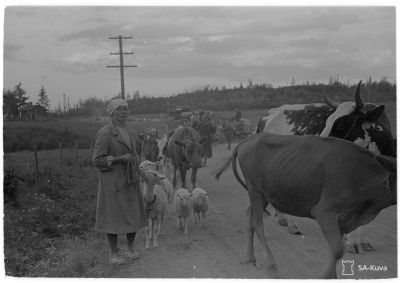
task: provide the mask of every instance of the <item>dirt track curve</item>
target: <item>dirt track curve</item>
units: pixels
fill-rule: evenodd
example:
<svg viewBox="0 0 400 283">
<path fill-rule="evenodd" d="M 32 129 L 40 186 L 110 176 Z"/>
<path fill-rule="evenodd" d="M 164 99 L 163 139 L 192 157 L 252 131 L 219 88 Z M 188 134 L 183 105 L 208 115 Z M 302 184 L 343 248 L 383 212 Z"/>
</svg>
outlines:
<svg viewBox="0 0 400 283">
<path fill-rule="evenodd" d="M 198 175 L 198 186 L 202 187 L 208 191 L 211 203 L 208 215 L 209 228 L 197 228 L 190 217 L 189 233 L 185 235 L 176 229 L 175 217 L 172 208 L 164 223 L 164 232 L 159 241 L 160 247 L 156 249 L 145 250 L 145 235 L 144 231 L 139 232 L 136 243 L 141 253 L 141 259 L 132 262 L 118 267 L 111 267 L 105 272 L 105 277 L 149 278 L 270 278 L 264 268 L 258 269 L 251 265 L 241 265 L 240 260 L 244 250 L 245 235 L 244 228 L 244 212 L 249 203 L 247 193 L 239 184 L 234 177 L 231 169 L 227 170 L 217 182 L 210 174 L 230 152 L 226 148 L 226 144 L 214 146 L 214 157 L 208 162 L 207 167 L 200 169 Z M 328 245 L 315 221 L 310 219 L 296 218 L 304 236 L 289 234 L 286 227 L 278 226 L 272 217 L 264 217 L 264 224 L 267 240 L 274 255 L 283 278 L 319 278 L 325 269 L 329 253 Z M 390 278 L 397 277 L 397 255 L 396 214 L 397 206 L 393 206 L 384 210 L 366 229 L 370 240 L 377 250 L 361 254 L 345 254 L 344 259 L 354 260 L 354 275 L 342 276 L 342 266 L 338 263 L 337 270 L 337 276 L 350 279 L 363 278 Z M 262 253 L 258 240 L 255 236 L 255 255 L 259 265 L 261 264 Z"/>
</svg>

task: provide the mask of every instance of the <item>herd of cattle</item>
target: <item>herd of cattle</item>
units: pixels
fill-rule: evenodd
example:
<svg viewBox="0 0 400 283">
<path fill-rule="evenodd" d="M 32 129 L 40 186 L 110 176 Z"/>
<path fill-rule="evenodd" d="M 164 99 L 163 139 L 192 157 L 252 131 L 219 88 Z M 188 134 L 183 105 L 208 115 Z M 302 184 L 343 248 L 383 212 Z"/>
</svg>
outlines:
<svg viewBox="0 0 400 283">
<path fill-rule="evenodd" d="M 361 80 L 355 91 L 355 102 L 336 103 L 325 95 L 326 104 L 286 105 L 269 110 L 259 121 L 256 132 L 238 143 L 231 156 L 214 174 L 217 179 L 232 164 L 233 172 L 237 180 L 248 192 L 250 205 L 246 212 L 247 251 L 246 262 L 255 264 L 253 243 L 255 232 L 264 251 L 264 258 L 269 276 L 280 278 L 276 263 L 265 238 L 263 226 L 263 213 L 274 210 L 282 225 L 288 225 L 290 233 L 300 233 L 300 229 L 289 215 L 312 218 L 316 220 L 328 242 L 331 250 L 331 259 L 325 274 L 325 278 L 336 278 L 336 264 L 343 255 L 345 249 L 350 252 L 362 253 L 374 249 L 362 228 L 373 220 L 382 209 L 397 203 L 396 196 L 396 141 L 393 136 L 383 105 L 364 104 L 360 97 Z M 178 174 L 181 182 L 180 188 L 188 188 L 186 184 L 186 172 L 191 169 L 191 189 L 196 188 L 196 178 L 197 170 L 202 167 L 203 147 L 206 137 L 201 137 L 193 128 L 181 126 L 168 138 L 164 138 L 157 146 L 153 145 L 147 152 L 149 158 L 160 159 L 165 169 L 169 169 L 168 176 L 172 183 L 172 190 L 176 191 Z M 239 175 L 237 163 L 239 163 L 243 179 Z M 194 196 L 188 191 L 188 198 Z M 178 218 L 177 226 L 182 224 Z"/>
</svg>

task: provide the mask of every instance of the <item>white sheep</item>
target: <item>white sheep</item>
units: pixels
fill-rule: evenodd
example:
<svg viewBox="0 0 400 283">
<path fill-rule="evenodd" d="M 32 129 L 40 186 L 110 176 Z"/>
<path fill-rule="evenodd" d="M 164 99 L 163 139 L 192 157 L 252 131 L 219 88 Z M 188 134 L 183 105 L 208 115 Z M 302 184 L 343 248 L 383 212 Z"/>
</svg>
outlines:
<svg viewBox="0 0 400 283">
<path fill-rule="evenodd" d="M 167 196 L 160 186 L 156 186 L 156 182 L 165 177 L 152 170 L 148 170 L 143 173 L 143 178 L 146 184 L 143 193 L 146 205 L 146 212 L 148 220 L 148 223 L 146 227 L 146 249 L 150 248 L 150 239 L 153 238 L 154 239 L 153 244 L 154 247 L 159 247 L 158 238 L 161 232 L 163 221 L 164 216 L 166 213 L 167 200 Z"/>
<path fill-rule="evenodd" d="M 158 171 L 160 167 L 160 161 L 153 162 L 148 160 L 145 160 L 140 163 L 139 168 L 142 172 L 149 170 L 151 170 Z"/>
<path fill-rule="evenodd" d="M 174 197 L 174 202 L 176 211 L 177 221 L 177 228 L 178 230 L 182 228 L 184 228 L 184 233 L 187 234 L 188 232 L 188 217 L 190 213 L 191 209 L 190 204 L 190 196 L 188 190 L 184 189 L 185 188 L 181 188 L 177 190 L 176 191 Z"/>
<path fill-rule="evenodd" d="M 139 169 L 143 171 L 148 170 L 153 170 L 157 171 L 161 173 L 170 181 L 172 180 L 172 165 L 171 161 L 166 155 L 162 154 L 162 147 L 160 150 L 160 154 L 157 159 L 158 161 L 154 162 L 147 160 L 142 161 L 139 166 Z M 179 176 L 176 177 L 179 178 Z"/>
<path fill-rule="evenodd" d="M 198 187 L 192 191 L 192 192 L 190 196 L 190 201 L 192 209 L 194 221 L 199 227 L 206 226 L 208 225 L 206 215 L 207 217 L 207 212 L 209 204 L 209 199 L 207 191 L 202 188 Z"/>
<path fill-rule="evenodd" d="M 157 173 L 158 174 L 160 178 L 155 179 L 155 184 L 159 185 L 166 194 L 167 196 L 168 203 L 172 202 L 174 192 L 172 184 L 165 176 L 166 175 L 162 175 L 157 172 L 157 164 L 160 162 L 153 162 L 146 160 L 139 165 L 139 169 L 140 169 L 142 173 L 144 173 L 148 171 L 152 171 Z M 164 178 L 161 178 L 161 177 L 165 177 Z M 143 186 L 146 187 L 146 186 L 147 185 Z"/>
</svg>

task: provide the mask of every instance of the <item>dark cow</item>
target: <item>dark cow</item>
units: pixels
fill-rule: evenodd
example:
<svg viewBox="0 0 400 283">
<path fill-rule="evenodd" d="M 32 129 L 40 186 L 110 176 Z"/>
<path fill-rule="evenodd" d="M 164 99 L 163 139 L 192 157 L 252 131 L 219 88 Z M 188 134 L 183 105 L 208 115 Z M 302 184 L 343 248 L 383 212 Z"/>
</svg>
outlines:
<svg viewBox="0 0 400 283">
<path fill-rule="evenodd" d="M 158 160 L 159 153 L 159 149 L 158 142 L 155 136 L 150 134 L 139 134 L 139 137 L 141 141 L 142 155 L 142 157 L 146 160 L 148 160 L 154 162 Z"/>
<path fill-rule="evenodd" d="M 200 138 L 200 136 L 192 127 L 181 126 L 177 128 L 167 142 L 165 154 L 172 164 L 172 183 L 174 190 L 177 184 L 176 175 L 178 169 L 181 180 L 181 184 L 183 188 L 187 188 L 186 183 L 186 173 L 189 168 L 191 168 L 191 175 L 192 191 L 196 186 L 196 176 L 198 168 L 202 167 L 202 162 L 204 155 L 203 143 L 207 140 L 207 137 Z"/>
<path fill-rule="evenodd" d="M 384 105 L 379 106 L 372 104 L 363 104 L 360 97 L 360 92 L 361 80 L 355 90 L 355 102 L 349 102 L 337 103 L 333 101 L 325 95 L 326 104 L 288 105 L 284 105 L 278 108 L 270 109 L 268 112 L 258 123 L 257 132 L 267 132 L 286 135 L 310 135 L 331 136 L 351 141 L 377 154 L 381 154 L 396 157 L 396 145 L 394 141 L 388 119 L 384 111 Z M 367 237 L 361 235 L 361 230 L 346 236 L 346 249 L 351 252 L 361 253 L 365 250 L 374 250 Z M 285 218 L 278 210 L 276 213 L 280 224 L 287 225 L 291 233 L 300 233 L 300 231 L 294 222 L 290 217 Z"/>
<path fill-rule="evenodd" d="M 277 135 L 266 133 L 259 133 L 251 136 L 237 145 L 232 155 L 216 173 L 217 178 L 232 164 L 234 175 L 243 187 L 247 189 L 250 200 L 250 206 L 246 213 L 247 237 L 247 251 L 245 262 L 255 264 L 253 244 L 254 232 L 256 233 L 264 252 L 264 259 L 270 276 L 280 277 L 275 261 L 265 238 L 263 224 L 263 211 L 269 203 L 286 214 L 316 219 L 329 244 L 331 255 L 325 278 L 336 278 L 336 265 L 344 253 L 344 247 L 342 237 L 344 233 L 348 233 L 360 226 L 371 222 L 381 210 L 396 203 L 396 159 L 385 156 L 377 155 L 350 142 L 335 138 L 324 138 L 316 136 L 299 136 Z M 244 180 L 240 178 L 236 166 L 236 159 L 240 166 Z"/>
</svg>

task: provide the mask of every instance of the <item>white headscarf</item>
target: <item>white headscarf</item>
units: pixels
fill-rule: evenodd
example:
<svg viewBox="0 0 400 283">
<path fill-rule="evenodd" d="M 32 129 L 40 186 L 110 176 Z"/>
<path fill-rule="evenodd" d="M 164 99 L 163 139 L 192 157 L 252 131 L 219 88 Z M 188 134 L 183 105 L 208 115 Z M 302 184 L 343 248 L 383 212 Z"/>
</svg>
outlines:
<svg viewBox="0 0 400 283">
<path fill-rule="evenodd" d="M 118 98 L 110 101 L 106 108 L 107 113 L 111 116 L 113 112 L 116 108 L 120 106 L 124 106 L 128 107 L 128 103 L 124 100 L 120 98 Z"/>
</svg>

